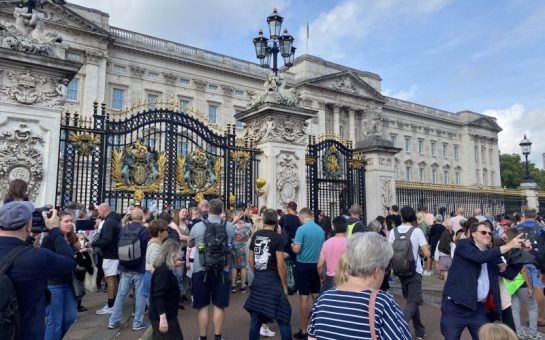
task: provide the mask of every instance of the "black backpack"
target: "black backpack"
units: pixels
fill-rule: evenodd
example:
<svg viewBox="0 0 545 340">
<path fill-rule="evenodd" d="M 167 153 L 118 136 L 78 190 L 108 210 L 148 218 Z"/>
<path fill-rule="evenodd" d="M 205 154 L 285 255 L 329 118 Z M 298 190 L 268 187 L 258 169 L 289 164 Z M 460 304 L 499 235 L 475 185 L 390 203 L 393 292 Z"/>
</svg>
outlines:
<svg viewBox="0 0 545 340">
<path fill-rule="evenodd" d="M 224 219 L 219 223 L 212 223 L 204 219 L 203 223 L 205 224 L 206 228 L 204 236 L 204 262 L 202 265 L 207 271 L 211 270 L 216 272 L 223 271 L 223 269 L 227 263 L 228 245 L 228 238 L 226 228 L 226 222 Z"/>
<path fill-rule="evenodd" d="M 127 232 L 121 235 L 118 242 L 118 255 L 120 264 L 127 268 L 134 268 L 139 266 L 142 260 L 143 256 L 141 249 L 140 232 L 143 227 L 136 228 L 138 230 L 131 231 L 127 225 Z"/>
<path fill-rule="evenodd" d="M 398 227 L 393 229 L 395 237 L 393 244 L 393 248 L 394 252 L 392 259 L 392 269 L 395 275 L 402 277 L 407 277 L 413 275 L 416 271 L 416 264 L 413 253 L 411 240 L 410 239 L 411 235 L 415 228 L 411 227 L 406 233 L 399 233 Z"/>
<path fill-rule="evenodd" d="M 27 245 L 21 245 L 14 248 L 4 257 L 0 263 L 0 339 L 12 340 L 17 339 L 21 328 L 21 319 L 18 301 L 12 280 L 6 273 L 17 257 L 27 250 L 31 249 L 31 247 Z"/>
</svg>

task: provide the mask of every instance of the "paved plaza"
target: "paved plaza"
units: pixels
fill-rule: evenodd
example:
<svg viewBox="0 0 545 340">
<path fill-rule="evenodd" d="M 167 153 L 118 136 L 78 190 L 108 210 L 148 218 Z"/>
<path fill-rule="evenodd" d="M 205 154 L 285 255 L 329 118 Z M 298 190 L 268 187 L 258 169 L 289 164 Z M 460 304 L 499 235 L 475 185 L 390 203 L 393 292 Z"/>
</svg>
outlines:
<svg viewBox="0 0 545 340">
<path fill-rule="evenodd" d="M 132 331 L 131 326 L 131 307 L 132 299 L 128 299 L 125 304 L 122 326 L 120 329 L 111 330 L 106 327 L 109 316 L 93 314 L 95 310 L 103 306 L 106 299 L 105 293 L 92 293 L 84 297 L 84 304 L 90 310 L 79 314 L 78 321 L 71 327 L 65 339 L 74 340 L 80 339 L 97 340 L 111 339 L 126 340 L 137 340 L 143 335 L 144 331 Z M 427 329 L 427 339 L 442 339 L 439 326 L 441 314 L 440 309 L 440 300 L 442 292 L 443 282 L 436 277 L 423 277 L 424 299 L 425 303 L 421 309 L 422 319 Z M 226 311 L 225 325 L 223 334 L 226 340 L 238 340 L 247 339 L 250 319 L 248 314 L 242 307 L 249 293 L 236 293 L 231 295 L 231 305 Z M 196 313 L 189 305 L 185 310 L 180 310 L 178 315 L 185 339 L 198 339 L 198 331 Z M 289 298 L 292 308 L 292 316 L 291 320 L 292 330 L 296 332 L 299 322 L 298 308 L 299 304 L 298 298 L 295 294 Z M 401 295 L 399 284 L 393 284 L 391 291 L 403 307 L 404 301 Z M 466 340 L 471 339 L 466 329 L 461 339 Z M 275 332 L 278 328 L 276 324 L 271 326 Z M 545 332 L 545 327 L 541 327 L 540 333 Z M 269 339 L 280 339 L 279 335 Z M 214 331 L 210 326 L 209 335 Z"/>
</svg>

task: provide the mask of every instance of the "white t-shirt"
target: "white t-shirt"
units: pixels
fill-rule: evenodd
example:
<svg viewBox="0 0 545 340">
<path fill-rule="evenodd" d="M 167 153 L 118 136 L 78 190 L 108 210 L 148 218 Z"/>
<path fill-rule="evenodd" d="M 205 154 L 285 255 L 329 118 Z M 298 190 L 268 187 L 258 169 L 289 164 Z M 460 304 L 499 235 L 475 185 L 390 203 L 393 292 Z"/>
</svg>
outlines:
<svg viewBox="0 0 545 340">
<path fill-rule="evenodd" d="M 416 262 L 416 272 L 422 275 L 423 270 L 421 258 L 419 255 L 419 251 L 420 247 L 427 244 L 426 238 L 425 238 L 424 234 L 420 228 L 415 227 L 412 233 L 410 238 L 412 245 L 413 256 Z M 398 228 L 398 232 L 402 234 L 407 232 L 412 226 L 406 224 L 402 224 L 396 228 Z M 393 244 L 395 237 L 395 232 L 392 230 L 389 234 L 389 241 Z"/>
</svg>

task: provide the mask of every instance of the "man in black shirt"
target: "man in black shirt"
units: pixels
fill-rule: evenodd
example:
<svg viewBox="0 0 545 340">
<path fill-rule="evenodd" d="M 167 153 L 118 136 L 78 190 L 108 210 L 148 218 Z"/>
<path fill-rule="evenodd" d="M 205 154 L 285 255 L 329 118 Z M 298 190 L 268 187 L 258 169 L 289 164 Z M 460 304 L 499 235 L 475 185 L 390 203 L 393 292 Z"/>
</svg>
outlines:
<svg viewBox="0 0 545 340">
<path fill-rule="evenodd" d="M 387 227 L 389 231 L 395 227 L 397 227 L 402 224 L 401 217 L 399 214 L 399 208 L 397 205 L 393 205 L 386 218 Z"/>
<path fill-rule="evenodd" d="M 284 246 L 285 252 L 289 254 L 291 260 L 294 262 L 296 261 L 296 254 L 292 251 L 291 247 L 292 241 L 295 237 L 297 229 L 301 224 L 298 216 L 297 215 L 297 204 L 292 201 L 287 204 L 287 214 L 280 218 L 278 224 L 282 229 Z"/>
</svg>

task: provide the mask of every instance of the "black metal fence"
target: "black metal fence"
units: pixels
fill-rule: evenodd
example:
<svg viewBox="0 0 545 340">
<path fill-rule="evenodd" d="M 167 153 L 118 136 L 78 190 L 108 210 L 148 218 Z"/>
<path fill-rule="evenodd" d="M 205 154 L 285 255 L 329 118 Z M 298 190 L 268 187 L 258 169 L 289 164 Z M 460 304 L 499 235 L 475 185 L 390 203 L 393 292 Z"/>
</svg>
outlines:
<svg viewBox="0 0 545 340">
<path fill-rule="evenodd" d="M 365 212 L 365 164 L 363 155 L 353 150 L 350 142 L 331 136 L 326 137 L 319 140 L 314 136 L 310 136 L 306 158 L 307 172 L 307 196 L 308 204 L 315 212 L 319 210 L 332 217 L 337 216 L 349 209 L 352 204 L 359 204 Z"/>
<path fill-rule="evenodd" d="M 206 117 L 190 109 L 179 110 L 173 105 L 163 104 L 169 108 L 144 109 L 136 114 L 110 115 L 103 103 L 100 110 L 96 102 L 92 117 L 81 117 L 76 114 L 65 114 L 61 125 L 57 191 L 57 203 L 64 206 L 69 202 L 77 202 L 86 205 L 106 202 L 119 212 L 131 204 L 139 204 L 146 207 L 172 205 L 176 207 L 191 205 L 203 198 L 222 198 L 226 204 L 251 203 L 257 204 L 255 185 L 257 174 L 256 150 L 249 143 L 236 140 L 234 125 L 229 124 L 223 129 L 208 123 Z"/>
<path fill-rule="evenodd" d="M 497 215 L 503 213 L 509 213 L 522 212 L 526 205 L 526 196 L 520 190 L 482 187 L 466 187 L 451 185 L 444 185 L 423 183 L 396 181 L 396 187 L 397 201 L 399 206 L 410 206 L 416 209 L 422 207 L 427 207 L 432 214 L 449 214 L 456 211 L 457 208 L 464 208 L 465 212 L 470 212 L 474 209 L 478 208 L 482 210 L 483 214 Z"/>
</svg>

